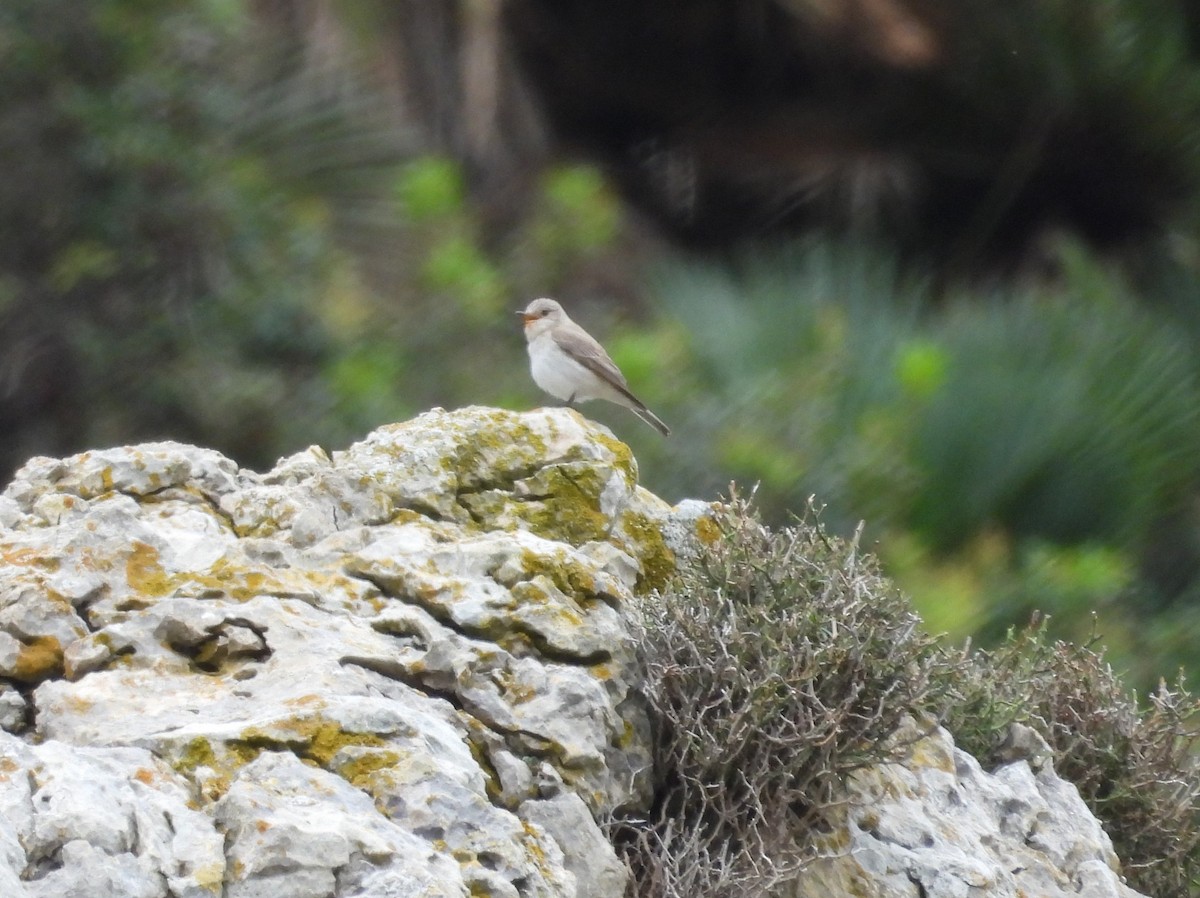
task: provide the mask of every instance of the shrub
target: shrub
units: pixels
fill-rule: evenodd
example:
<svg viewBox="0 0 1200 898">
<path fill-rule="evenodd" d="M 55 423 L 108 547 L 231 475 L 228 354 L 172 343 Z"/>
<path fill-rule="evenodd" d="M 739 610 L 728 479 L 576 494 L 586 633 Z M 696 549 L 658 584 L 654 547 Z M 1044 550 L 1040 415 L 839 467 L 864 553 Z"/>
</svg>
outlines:
<svg viewBox="0 0 1200 898">
<path fill-rule="evenodd" d="M 645 668 L 645 690 L 656 730 L 655 761 L 660 787 L 649 819 L 615 823 L 615 835 L 633 869 L 640 896 L 757 895 L 792 872 L 811 855 L 807 838 L 840 775 L 880 757 L 883 740 L 893 733 L 905 711 L 930 701 L 928 676 L 936 649 L 903 596 L 885 579 L 856 543 L 826 536 L 811 509 L 799 524 L 773 533 L 748 514 L 745 503 L 736 499 L 716 514 L 719 534 L 665 593 L 641 608 L 640 636 Z"/>
<path fill-rule="evenodd" d="M 986 763 L 998 761 L 999 740 L 1013 722 L 1037 729 L 1052 748 L 1056 771 L 1076 785 L 1085 801 L 1104 824 L 1131 884 L 1142 893 L 1167 898 L 1186 898 L 1200 881 L 1200 733 L 1195 729 L 1200 705 L 1180 683 L 1173 691 L 1163 682 L 1149 698 L 1149 707 L 1140 708 L 1134 693 L 1123 686 L 1101 654 L 1088 647 L 1047 639 L 1045 621 L 1037 621 L 1026 630 L 1013 633 L 996 651 L 966 653 L 957 671 L 957 686 L 951 687 L 944 720 L 960 746 Z"/>
<path fill-rule="evenodd" d="M 712 539 L 685 562 L 666 592 L 643 603 L 636 616 L 646 699 L 654 728 L 655 800 L 646 817 L 611 820 L 611 832 L 633 873 L 633 895 L 660 898 L 736 898 L 769 893 L 812 857 L 838 782 L 851 770 L 888 759 L 902 715 L 919 711 L 937 716 L 961 746 L 987 765 L 1003 761 L 1002 744 L 1014 723 L 1032 727 L 1048 741 L 1056 770 L 1073 783 L 1109 833 L 1132 886 L 1161 898 L 1185 898 L 1200 875 L 1200 762 L 1197 757 L 1200 704 L 1183 689 L 1161 686 L 1144 709 L 1093 649 L 1050 639 L 1043 619 L 990 652 L 952 648 L 925 634 L 908 601 L 860 549 L 857 538 L 846 541 L 825 534 L 810 503 L 804 519 L 787 528 L 770 531 L 737 496 L 716 513 Z"/>
</svg>

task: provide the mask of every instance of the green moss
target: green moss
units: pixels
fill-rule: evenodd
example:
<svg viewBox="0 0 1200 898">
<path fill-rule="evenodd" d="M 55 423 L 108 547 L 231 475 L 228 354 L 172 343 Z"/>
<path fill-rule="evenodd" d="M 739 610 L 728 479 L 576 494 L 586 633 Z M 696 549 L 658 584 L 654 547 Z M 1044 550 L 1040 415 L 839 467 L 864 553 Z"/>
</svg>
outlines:
<svg viewBox="0 0 1200 898">
<path fill-rule="evenodd" d="M 597 431 L 591 435 L 595 441 L 609 450 L 613 457 L 613 466 L 624 474 L 628 486 L 632 488 L 637 484 L 638 470 L 636 460 L 629 446 L 614 438 Z"/>
<path fill-rule="evenodd" d="M 613 742 L 614 746 L 623 750 L 627 750 L 634 746 L 638 732 L 631 721 L 624 718 L 621 722 L 621 728 Z"/>
<path fill-rule="evenodd" d="M 644 515 L 627 511 L 620 519 L 620 530 L 631 543 L 632 553 L 640 562 L 641 568 L 637 583 L 637 591 L 642 593 L 663 589 L 674 575 L 676 570 L 676 558 L 674 553 L 667 545 L 661 530 L 656 522 Z"/>
<path fill-rule="evenodd" d="M 324 768 L 328 768 L 329 763 L 339 750 L 346 746 L 362 746 L 379 747 L 385 744 L 381 737 L 372 733 L 359 733 L 343 731 L 335 722 L 325 722 L 315 727 L 306 755 L 318 763 Z"/>
<path fill-rule="evenodd" d="M 881 822 L 878 812 L 873 809 L 868 809 L 857 819 L 857 825 L 860 829 L 868 832 L 877 829 Z"/>
<path fill-rule="evenodd" d="M 548 880 L 552 881 L 553 874 L 551 873 L 542 842 L 542 838 L 539 833 L 528 821 L 522 820 L 521 824 L 524 832 L 523 845 L 530 860 L 546 875 Z"/>
<path fill-rule="evenodd" d="M 503 792 L 499 776 L 492 763 L 486 747 L 488 737 L 484 727 L 476 718 L 472 717 L 467 719 L 468 738 L 465 743 L 473 759 L 485 776 L 485 791 L 490 801 L 499 804 L 503 804 Z"/>
<path fill-rule="evenodd" d="M 531 577 L 545 576 L 551 580 L 559 591 L 574 597 L 589 597 L 595 595 L 597 587 L 595 578 L 590 570 L 585 566 L 565 557 L 557 557 L 553 558 L 524 549 L 521 554 L 521 566 Z"/>
<path fill-rule="evenodd" d="M 600 497 L 608 481 L 600 469 L 580 462 L 547 467 L 538 472 L 529 482 L 532 489 L 545 498 L 537 502 L 512 503 L 511 511 L 528 525 L 531 531 L 545 538 L 578 546 L 591 541 L 608 539 L 610 520 L 600 509 Z"/>
<path fill-rule="evenodd" d="M 240 767 L 250 763 L 258 757 L 263 751 L 272 750 L 285 750 L 286 745 L 275 740 L 251 738 L 228 740 L 225 744 L 225 749 L 235 760 L 236 766 Z"/>
<path fill-rule="evenodd" d="M 955 763 L 952 754 L 948 753 L 938 741 L 926 738 L 919 741 L 910 747 L 909 752 L 910 765 L 916 769 L 933 769 L 952 774 L 955 770 Z"/>
<path fill-rule="evenodd" d="M 230 563 L 226 558 L 219 558 L 204 575 L 194 578 L 198 585 L 218 590 L 230 599 L 239 602 L 245 602 L 272 590 L 272 586 L 279 591 L 279 585 L 264 572 L 250 569 Z"/>
<path fill-rule="evenodd" d="M 227 792 L 237 771 L 252 759 L 228 750 L 228 746 L 219 744 L 220 756 L 207 738 L 196 737 L 184 745 L 177 756 L 170 761 L 171 767 L 188 780 L 194 782 L 202 799 L 211 802 L 218 800 Z M 207 772 L 201 777 L 197 777 L 197 771 L 203 769 Z"/>
<path fill-rule="evenodd" d="M 721 531 L 719 526 L 713 518 L 705 516 L 700 518 L 696 521 L 695 528 L 695 534 L 702 546 L 709 547 L 713 546 L 721 537 Z"/>
<path fill-rule="evenodd" d="M 216 769 L 217 763 L 215 754 L 209 741 L 202 737 L 196 737 L 187 743 L 181 752 L 172 763 L 172 767 L 178 772 L 187 776 L 193 773 L 197 768 L 204 767 Z"/>
<path fill-rule="evenodd" d="M 532 460 L 546 458 L 549 449 L 543 438 L 521 422 L 518 416 L 498 410 L 487 412 L 477 410 L 481 416 L 486 417 L 489 426 L 478 428 L 470 434 L 471 439 L 462 443 L 452 461 L 447 462 L 457 477 L 460 490 L 469 490 L 494 486 L 509 488 L 513 483 L 498 474 L 504 471 L 514 472 L 530 466 Z"/>
<path fill-rule="evenodd" d="M 331 767 L 332 760 L 343 747 L 350 746 L 377 748 L 386 744 L 377 734 L 346 732 L 335 722 L 310 718 L 284 721 L 271 731 L 253 727 L 243 730 L 237 738 L 220 741 L 215 745 L 206 738 L 197 737 L 185 744 L 172 762 L 172 767 L 186 778 L 194 780 L 197 769 L 205 767 L 216 775 L 205 775 L 202 785 L 203 797 L 210 802 L 216 800 L 226 793 L 238 771 L 265 751 L 291 751 L 308 764 L 336 773 L 354 784 L 374 771 L 397 764 L 402 759 L 393 751 L 372 751 L 342 763 L 336 768 Z"/>
<path fill-rule="evenodd" d="M 377 734 L 344 731 L 338 723 L 318 718 L 302 718 L 279 721 L 270 731 L 258 728 L 246 728 L 237 739 L 229 740 L 226 744 L 229 751 L 247 763 L 263 751 L 290 751 L 324 769 L 328 769 L 334 756 L 345 746 L 382 747 L 386 742 Z"/>
<path fill-rule="evenodd" d="M 492 681 L 498 686 L 506 700 L 513 705 L 519 705 L 535 699 L 538 695 L 537 689 L 515 678 L 509 669 L 500 669 L 492 672 Z"/>
<path fill-rule="evenodd" d="M 216 749 L 207 738 L 198 737 L 187 743 L 172 763 L 176 771 L 191 780 L 200 766 L 217 772 L 217 778 L 209 780 L 205 792 L 210 801 L 223 795 L 229 788 L 235 773 L 265 752 L 291 752 L 309 764 L 336 773 L 351 782 L 381 768 L 397 764 L 401 757 L 394 752 L 373 752 L 345 762 L 335 770 L 330 767 L 332 759 L 343 747 L 354 746 L 377 748 L 384 746 L 383 738 L 369 732 L 349 732 L 330 720 L 307 718 L 284 720 L 269 730 L 252 727 L 241 731 L 240 736 L 219 743 Z"/>
<path fill-rule="evenodd" d="M 429 519 L 412 509 L 402 508 L 396 510 L 390 519 L 387 523 L 394 524 L 416 523 L 429 524 Z"/>
</svg>

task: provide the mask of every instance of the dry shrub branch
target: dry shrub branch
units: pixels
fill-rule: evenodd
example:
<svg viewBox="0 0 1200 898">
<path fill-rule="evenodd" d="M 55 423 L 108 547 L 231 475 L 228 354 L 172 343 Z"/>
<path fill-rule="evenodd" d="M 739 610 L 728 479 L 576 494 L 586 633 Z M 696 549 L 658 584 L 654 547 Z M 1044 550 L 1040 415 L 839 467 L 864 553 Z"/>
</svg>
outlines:
<svg viewBox="0 0 1200 898">
<path fill-rule="evenodd" d="M 998 761 L 998 743 L 1012 722 L 1034 727 L 1051 746 L 1056 771 L 1075 784 L 1112 839 L 1131 887 L 1159 898 L 1190 898 L 1200 883 L 1200 706 L 1181 681 L 1171 690 L 1164 681 L 1143 707 L 1100 655 L 1089 647 L 1046 639 L 1044 622 L 1035 621 L 1027 630 L 1011 634 L 1005 644 L 993 651 L 967 653 L 944 713 L 945 723 L 959 745 L 986 763 Z"/>
<path fill-rule="evenodd" d="M 984 765 L 1003 762 L 1003 742 L 1015 723 L 1034 728 L 1050 745 L 1056 770 L 1075 783 L 1112 838 L 1131 885 L 1155 898 L 1189 898 L 1200 881 L 1200 703 L 1182 687 L 1161 687 L 1143 708 L 1093 649 L 1048 640 L 1037 621 L 994 651 L 949 648 L 924 633 L 910 605 L 857 544 L 825 535 L 811 507 L 797 526 L 771 531 L 761 525 L 745 501 L 735 498 L 715 513 L 712 539 L 684 564 L 666 593 L 643 602 L 636 623 L 643 666 L 644 693 L 655 729 L 656 800 L 646 816 L 610 820 L 610 833 L 632 871 L 630 891 L 634 898 L 741 898 L 786 893 L 786 883 L 814 855 L 842 777 L 856 768 L 886 760 L 902 717 L 912 711 L 932 714 Z"/>
<path fill-rule="evenodd" d="M 657 801 L 648 820 L 615 823 L 614 834 L 634 872 L 637 895 L 669 898 L 758 895 L 791 876 L 812 854 L 811 839 L 840 775 L 881 758 L 881 746 L 908 710 L 927 703 L 935 641 L 924 634 L 908 602 L 881 574 L 856 543 L 827 536 L 816 523 L 812 508 L 801 524 L 775 532 L 766 529 L 737 498 L 717 513 L 717 536 L 662 596 L 644 604 L 640 628 L 646 694 L 656 728 Z"/>
</svg>

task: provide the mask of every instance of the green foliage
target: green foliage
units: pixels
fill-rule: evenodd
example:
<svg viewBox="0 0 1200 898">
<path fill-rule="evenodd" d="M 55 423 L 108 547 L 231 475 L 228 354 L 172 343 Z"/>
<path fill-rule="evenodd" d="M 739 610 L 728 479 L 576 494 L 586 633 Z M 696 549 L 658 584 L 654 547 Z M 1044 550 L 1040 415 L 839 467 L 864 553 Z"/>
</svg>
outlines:
<svg viewBox="0 0 1200 898">
<path fill-rule="evenodd" d="M 0 342 L 10 349 L 0 361 L 0 415 L 13 437 L 0 447 L 0 470 L 9 470 L 33 454 L 59 454 L 108 443 L 165 437 L 202 442 L 256 467 L 315 442 L 337 445 L 367 429 L 432 405 L 537 401 L 523 364 L 520 330 L 509 311 L 570 281 L 581 260 L 600 266 L 619 235 L 621 211 L 597 172 L 583 166 L 549 172 L 528 212 L 499 230 L 482 225 L 462 164 L 427 147 L 414 129 L 402 127 L 392 98 L 361 75 L 350 53 L 339 61 L 300 52 L 255 20 L 244 0 L 178 0 L 148 5 L 140 0 L 99 0 L 82 8 L 63 0 L 16 0 L 0 9 L 0 154 L 8 175 L 0 185 Z"/>
<path fill-rule="evenodd" d="M 1138 572 L 1127 554 L 1102 544 L 1060 545 L 1035 538 L 1015 543 L 997 530 L 987 530 L 952 555 L 934 553 L 915 534 L 893 533 L 878 549 L 886 569 L 914 595 L 925 619 L 934 630 L 963 634 L 973 633 L 987 645 L 1002 639 L 1014 620 L 1027 620 L 1037 612 L 1049 616 L 1051 632 L 1064 637 L 1085 638 L 1088 631 L 1100 628 L 1114 654 L 1128 662 L 1139 680 L 1152 679 L 1160 672 L 1161 656 L 1152 656 L 1148 663 L 1137 665 L 1137 658 L 1148 650 L 1150 644 L 1139 636 L 1135 604 L 1129 600 L 1138 586 Z"/>
<path fill-rule="evenodd" d="M 397 191 L 402 210 L 411 220 L 419 222 L 434 219 L 443 219 L 464 212 L 466 197 L 464 180 L 459 166 L 449 159 L 435 156 L 424 156 L 406 164 L 397 182 Z"/>
<path fill-rule="evenodd" d="M 898 348 L 895 376 L 904 396 L 919 401 L 929 399 L 943 387 L 949 375 L 950 359 L 945 349 L 931 340 L 916 338 Z"/>
<path fill-rule="evenodd" d="M 953 360 L 947 383 L 923 410 L 911 450 L 915 464 L 932 475 L 910 514 L 912 523 L 938 546 L 952 546 L 987 522 L 998 522 L 1014 532 L 1060 540 L 1111 539 L 1130 544 L 1176 510 L 1181 496 L 1200 481 L 1200 464 L 1185 447 L 1200 437 L 1200 387 L 1189 348 L 1167 321 L 1156 320 L 1110 283 L 1107 295 L 1088 290 L 1086 282 L 1052 294 L 1034 292 L 1010 297 L 1002 304 L 959 303 L 935 325 Z"/>
<path fill-rule="evenodd" d="M 1159 259 L 1140 246 L 1133 284 L 1113 264 L 1042 232 L 1037 254 L 1013 272 L 940 282 L 892 249 L 853 240 L 825 240 L 713 262 L 677 262 L 648 292 L 664 314 L 636 316 L 640 259 L 659 250 L 636 229 L 598 169 L 562 163 L 514 177 L 511 203 L 475 197 L 479 171 L 452 159 L 347 62 L 327 69 L 262 30 L 244 0 L 96 0 L 11 0 L 0 13 L 0 345 L 1 470 L 30 456 L 153 437 L 198 440 L 257 467 L 313 442 L 340 445 L 376 425 L 436 404 L 497 403 L 526 407 L 548 401 L 529 381 L 514 310 L 535 295 L 557 295 L 603 339 L 639 394 L 676 429 L 669 442 L 598 402 L 584 408 L 636 447 L 645 484 L 663 496 L 714 495 L 733 477 L 756 482 L 769 520 L 782 521 L 817 495 L 831 530 L 848 535 L 865 518 L 886 562 L 937 626 L 994 641 L 1037 608 L 1051 615 L 1053 635 L 1083 637 L 1095 626 L 1142 685 L 1193 657 L 1200 616 L 1190 610 L 1200 592 L 1198 372 L 1200 252 L 1191 228 L 1176 228 Z M 1169 204 L 1191 197 L 1198 93 L 1179 6 L 1147 0 L 1096 3 L 968 0 L 947 17 L 945 80 L 905 86 L 891 115 L 932 137 L 923 149 L 987 193 L 961 234 L 955 260 L 967 272 L 974 257 L 1045 159 L 1142 209 L 1164 201 L 1136 177 L 1153 168 L 1177 188 Z M 384 49 L 391 8 L 334 6 L 365 46 Z M 1064 130 L 1128 163 L 1098 170 L 1073 141 L 1046 142 Z"/>
<path fill-rule="evenodd" d="M 358 424 L 364 430 L 369 429 L 376 421 L 400 420 L 418 411 L 407 407 L 397 388 L 405 379 L 406 361 L 393 342 L 361 340 L 356 342 L 352 350 L 339 355 L 333 359 L 325 372 L 325 378 L 335 399 L 340 416 Z"/>
<path fill-rule="evenodd" d="M 954 546 L 988 523 L 1002 523 L 1019 532 L 1066 539 L 1090 535 L 1131 537 L 1171 510 L 1182 489 L 1198 481 L 1200 465 L 1185 449 L 1200 433 L 1200 391 L 1188 346 L 1169 323 L 1146 312 L 1116 278 L 1105 279 L 1103 295 L 1091 288 L 1092 267 L 1067 272 L 1069 282 L 1055 291 L 1030 290 L 988 300 L 965 295 L 943 310 L 934 305 L 927 285 L 907 280 L 885 256 L 870 248 L 814 244 L 789 255 L 752 259 L 736 274 L 695 267 L 669 274 L 659 292 L 692 334 L 692 351 L 713 395 L 703 412 L 717 408 L 719 428 L 772 434 L 807 464 L 797 464 L 789 496 L 763 496 L 768 508 L 798 507 L 815 492 L 839 514 L 914 527 L 936 546 Z M 883 439 L 908 475 L 892 482 L 889 495 L 870 495 L 880 484 L 855 462 L 878 453 L 862 444 Z M 1064 472 L 1081 480 L 1061 485 Z M 919 496 L 908 481 L 919 476 Z M 732 472 L 752 479 L 755 471 Z"/>
<path fill-rule="evenodd" d="M 760 502 L 773 521 L 817 495 L 832 528 L 845 534 L 866 519 L 890 569 L 916 596 L 925 614 L 961 635 L 978 631 L 990 642 L 1037 608 L 1054 616 L 1057 635 L 1085 638 L 1095 612 L 1118 657 L 1148 683 L 1190 656 L 1157 652 L 1133 623 L 1140 612 L 1165 612 L 1200 580 L 1200 550 L 1176 531 L 1195 525 L 1188 510 L 1200 482 L 1200 376 L 1182 310 L 1147 309 L 1128 280 L 1069 243 L 1059 246 L 1057 278 L 1043 286 L 935 295 L 931 285 L 899 266 L 892 255 L 869 245 L 825 241 L 743 258 L 728 266 L 690 264 L 663 272 L 656 290 L 690 336 L 690 371 L 696 381 L 679 443 L 641 454 L 646 479 L 668 494 L 734 477 L 760 483 Z"/>
<path fill-rule="evenodd" d="M 417 258 L 414 306 L 420 307 L 431 301 L 441 303 L 453 309 L 472 329 L 485 330 L 507 311 L 511 287 L 507 274 L 478 236 L 474 211 L 467 201 L 466 177 L 461 165 L 446 156 L 424 155 L 405 165 L 397 182 L 399 210 L 407 226 L 404 238 L 412 254 Z M 385 308 L 377 309 L 376 318 L 385 321 L 396 316 Z"/>
<path fill-rule="evenodd" d="M 537 224 L 536 237 L 544 252 L 564 254 L 602 250 L 617 237 L 620 220 L 620 210 L 615 197 L 599 172 L 587 166 L 565 166 L 549 170 L 543 177 L 541 191 L 542 216 Z"/>
<path fill-rule="evenodd" d="M 401 143 L 395 128 L 365 111 L 370 91 L 345 71 L 329 76 L 288 67 L 238 3 L 214 0 L 147 5 L 136 0 L 101 0 L 83 7 L 60 0 L 17 0 L 0 10 L 0 38 L 9 51 L 0 58 L 0 138 L 7 176 L 0 188 L 0 269 L 12 291 L 0 319 L 5 345 L 28 348 L 5 359 L 5 376 L 12 389 L 0 400 L 0 415 L 15 423 L 18 439 L 5 447 L 4 466 L 16 464 L 32 451 L 61 451 L 155 436 L 200 440 L 258 464 L 326 435 L 303 424 L 313 403 L 330 404 L 316 373 L 333 344 L 319 319 L 319 302 L 349 264 L 338 239 L 352 236 L 361 205 L 351 188 L 370 183 L 400 157 Z"/>
<path fill-rule="evenodd" d="M 435 243 L 431 249 L 423 267 L 423 283 L 430 291 L 439 292 L 452 297 L 469 317 L 477 321 L 493 320 L 502 310 L 506 290 L 501 273 L 473 241 L 462 235 L 452 234 Z"/>
</svg>

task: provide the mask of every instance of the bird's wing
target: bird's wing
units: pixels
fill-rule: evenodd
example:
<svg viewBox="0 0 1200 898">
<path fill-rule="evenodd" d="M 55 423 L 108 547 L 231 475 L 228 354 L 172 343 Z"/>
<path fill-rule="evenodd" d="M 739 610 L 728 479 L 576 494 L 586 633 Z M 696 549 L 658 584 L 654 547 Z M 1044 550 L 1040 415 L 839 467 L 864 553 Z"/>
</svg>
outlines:
<svg viewBox="0 0 1200 898">
<path fill-rule="evenodd" d="M 556 344 L 572 358 L 622 392 L 628 394 L 626 380 L 616 365 L 601 346 L 595 340 L 561 329 L 552 332 Z"/>
</svg>

